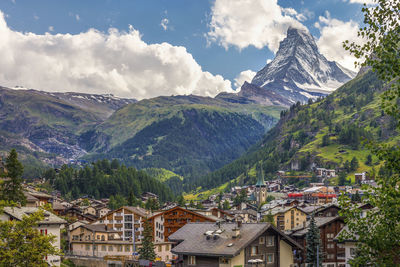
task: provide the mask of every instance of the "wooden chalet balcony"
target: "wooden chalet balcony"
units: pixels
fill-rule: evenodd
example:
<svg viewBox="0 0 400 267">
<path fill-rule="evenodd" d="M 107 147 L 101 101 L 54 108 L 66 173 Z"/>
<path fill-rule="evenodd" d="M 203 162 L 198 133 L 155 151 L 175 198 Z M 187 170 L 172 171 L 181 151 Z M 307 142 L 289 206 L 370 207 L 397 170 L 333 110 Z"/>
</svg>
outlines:
<svg viewBox="0 0 400 267">
<path fill-rule="evenodd" d="M 117 220 L 122 221 L 123 220 L 123 216 L 116 216 L 115 215 L 114 220 Z"/>
<path fill-rule="evenodd" d="M 123 226 L 122 222 L 121 224 L 114 224 L 114 227 L 117 228 L 122 228 Z"/>
</svg>

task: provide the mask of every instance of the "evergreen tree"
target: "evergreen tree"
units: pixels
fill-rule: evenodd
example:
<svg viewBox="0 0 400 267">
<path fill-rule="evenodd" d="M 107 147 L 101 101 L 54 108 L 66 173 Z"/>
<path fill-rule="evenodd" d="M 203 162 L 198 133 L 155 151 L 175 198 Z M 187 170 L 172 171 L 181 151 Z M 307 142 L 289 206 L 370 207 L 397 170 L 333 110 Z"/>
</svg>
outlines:
<svg viewBox="0 0 400 267">
<path fill-rule="evenodd" d="M 243 188 L 240 192 L 240 202 L 246 202 L 247 200 L 247 191 L 244 189 Z"/>
<path fill-rule="evenodd" d="M 366 159 L 365 164 L 369 166 L 373 165 L 372 164 L 372 158 L 371 154 L 369 154 Z"/>
<path fill-rule="evenodd" d="M 229 210 L 230 209 L 230 205 L 228 200 L 226 198 L 225 201 L 223 203 L 223 210 Z"/>
<path fill-rule="evenodd" d="M 319 229 L 316 224 L 314 216 L 314 213 L 313 213 L 310 220 L 309 229 L 306 235 L 306 260 L 307 266 L 312 267 L 317 267 L 322 266 L 323 257 L 322 250 L 322 245 L 320 237 L 320 233 Z M 319 262 L 319 265 L 317 265 L 317 262 Z"/>
<path fill-rule="evenodd" d="M 267 222 L 275 226 L 276 226 L 275 219 L 274 221 L 274 217 L 271 212 L 270 210 L 266 216 L 265 215 L 261 222 Z"/>
<path fill-rule="evenodd" d="M 3 182 L 1 190 L 1 195 L 3 200 L 10 201 L 24 205 L 26 204 L 26 198 L 23 191 L 22 182 L 23 167 L 22 163 L 18 159 L 18 155 L 15 149 L 12 149 L 6 159 L 5 167 L 7 171 L 7 177 L 8 179 Z"/>
<path fill-rule="evenodd" d="M 339 173 L 338 181 L 338 185 L 341 186 L 347 185 L 346 184 L 347 181 L 346 176 L 346 172 L 343 171 Z"/>
<path fill-rule="evenodd" d="M 355 157 L 353 157 L 350 163 L 350 167 L 352 171 L 356 171 L 357 170 L 359 166 L 358 159 Z"/>
<path fill-rule="evenodd" d="M 181 194 L 179 197 L 178 195 L 177 202 L 179 206 L 184 207 L 186 203 L 184 198 Z"/>
<path fill-rule="evenodd" d="M 322 147 L 328 146 L 330 143 L 330 138 L 328 134 L 325 134 L 322 139 Z"/>
<path fill-rule="evenodd" d="M 133 206 L 137 205 L 137 201 L 136 197 L 135 197 L 132 189 L 131 188 L 128 198 L 128 204 L 129 206 Z"/>
<path fill-rule="evenodd" d="M 151 225 L 150 227 L 150 223 L 146 220 L 144 224 L 144 230 L 143 234 L 142 247 L 138 250 L 139 255 L 139 259 L 149 260 L 150 261 L 154 261 L 156 257 L 156 254 L 154 249 L 153 238 L 153 234 L 152 236 L 153 231 Z"/>
</svg>

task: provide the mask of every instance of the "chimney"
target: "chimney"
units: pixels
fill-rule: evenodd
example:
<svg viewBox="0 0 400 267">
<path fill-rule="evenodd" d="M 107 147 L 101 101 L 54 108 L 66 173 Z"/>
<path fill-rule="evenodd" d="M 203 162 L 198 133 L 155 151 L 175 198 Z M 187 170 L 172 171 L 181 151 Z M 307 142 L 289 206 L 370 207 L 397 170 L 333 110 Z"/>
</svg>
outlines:
<svg viewBox="0 0 400 267">
<path fill-rule="evenodd" d="M 240 229 L 237 227 L 236 227 L 231 230 L 233 231 L 232 238 L 238 238 L 240 235 Z"/>
<path fill-rule="evenodd" d="M 242 224 L 242 222 L 241 221 L 237 221 L 237 223 L 236 227 L 235 227 L 231 230 L 233 231 L 232 238 L 238 238 L 240 235 L 240 228 Z"/>
</svg>

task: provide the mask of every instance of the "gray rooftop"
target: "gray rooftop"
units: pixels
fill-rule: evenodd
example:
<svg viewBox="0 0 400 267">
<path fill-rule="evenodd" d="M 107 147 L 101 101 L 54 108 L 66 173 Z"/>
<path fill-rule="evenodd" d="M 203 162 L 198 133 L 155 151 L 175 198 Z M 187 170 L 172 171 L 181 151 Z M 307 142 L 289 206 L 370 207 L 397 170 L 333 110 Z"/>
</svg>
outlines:
<svg viewBox="0 0 400 267">
<path fill-rule="evenodd" d="M 40 210 L 36 207 L 5 207 L 3 211 L 10 216 L 18 220 L 22 220 L 23 216 L 27 216 Z M 39 222 L 39 224 L 66 224 L 67 222 L 63 219 L 48 211 L 44 211 L 45 219 Z"/>
<path fill-rule="evenodd" d="M 290 231 L 292 232 L 291 236 L 301 236 L 306 235 L 306 234 L 308 231 L 310 220 L 307 220 L 306 225 L 305 227 L 301 226 L 297 227 Z M 315 221 L 317 226 L 320 227 L 326 224 L 341 218 L 340 216 L 337 216 L 333 217 L 315 217 Z"/>
<path fill-rule="evenodd" d="M 196 255 L 223 256 L 232 257 L 239 254 L 242 249 L 246 247 L 260 235 L 268 229 L 270 229 L 282 235 L 282 238 L 286 240 L 288 243 L 301 249 L 302 247 L 283 233 L 268 223 L 249 223 L 243 224 L 240 228 L 240 236 L 236 238 L 232 237 L 233 233 L 233 229 L 237 227 L 237 223 L 221 223 L 221 227 L 219 228 L 216 223 L 204 222 L 200 223 L 188 223 L 170 236 L 168 240 L 178 242 L 183 241 L 171 250 L 176 254 Z M 212 236 L 208 241 L 205 233 L 208 231 L 217 231 L 221 228 L 222 232 L 215 241 Z"/>
</svg>

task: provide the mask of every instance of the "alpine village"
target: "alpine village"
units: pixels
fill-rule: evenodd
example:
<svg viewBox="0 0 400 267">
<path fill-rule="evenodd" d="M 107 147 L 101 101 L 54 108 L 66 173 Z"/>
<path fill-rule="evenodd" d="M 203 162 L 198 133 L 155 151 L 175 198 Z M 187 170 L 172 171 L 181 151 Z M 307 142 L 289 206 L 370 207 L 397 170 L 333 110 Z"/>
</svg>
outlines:
<svg viewBox="0 0 400 267">
<path fill-rule="evenodd" d="M 44 33 L 32 26 L 25 14 L 34 10 L 30 1 L 11 0 L 0 7 L 0 97 L 0 266 L 77 266 L 100 267 L 116 266 L 201 267 L 295 267 L 400 266 L 400 0 L 345 1 L 298 1 L 288 8 L 281 0 L 255 0 L 170 1 L 98 1 L 85 16 L 86 1 L 59 2 L 60 7 L 41 0 L 35 5 L 50 11 L 81 9 L 80 15 L 71 11 L 65 18 L 47 17 L 36 12 L 32 21 L 54 23 Z M 222 84 L 231 86 L 231 82 L 222 77 L 202 70 L 190 53 L 200 59 L 204 53 L 211 53 L 212 60 L 200 60 L 204 66 L 229 74 L 246 57 L 260 58 L 260 50 L 273 56 L 266 63 L 264 58 L 258 70 L 242 80 L 236 79 L 237 89 L 221 89 Z M 199 31 L 207 31 L 189 40 L 171 45 L 186 27 L 195 27 L 196 13 L 208 13 Z M 164 17 L 156 30 L 132 17 L 151 22 L 152 7 Z M 348 6 L 349 10 L 331 10 L 319 15 L 329 2 Z M 107 30 L 101 30 L 102 11 L 114 16 Z M 349 23 L 334 18 L 339 13 L 348 14 Z M 118 29 L 118 23 L 133 24 L 128 31 Z M 67 19 L 86 25 L 86 29 L 73 26 Z M 344 58 L 351 58 L 350 67 L 338 63 Z M 239 60 L 227 59 L 228 55 L 241 55 Z M 328 49 L 338 43 L 334 54 Z M 138 10 L 127 13 L 128 6 Z M 162 32 L 156 38 L 151 31 Z M 17 18 L 25 24 L 14 24 Z M 204 44 L 195 44 L 201 37 Z"/>
</svg>

